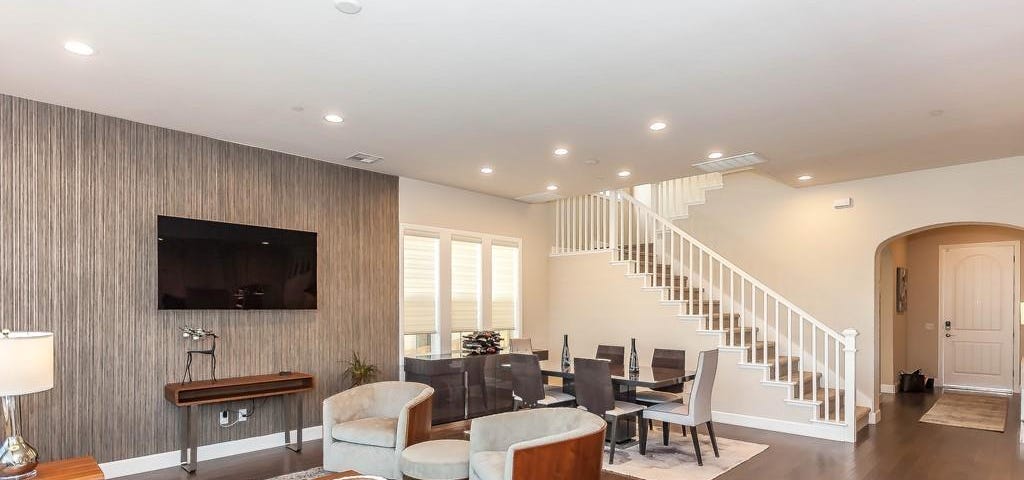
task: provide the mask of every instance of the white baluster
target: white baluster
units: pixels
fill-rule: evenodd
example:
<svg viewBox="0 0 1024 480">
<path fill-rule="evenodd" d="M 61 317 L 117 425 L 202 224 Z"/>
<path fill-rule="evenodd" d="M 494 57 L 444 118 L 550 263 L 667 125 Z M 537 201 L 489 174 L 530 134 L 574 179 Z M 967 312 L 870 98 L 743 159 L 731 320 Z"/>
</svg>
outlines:
<svg viewBox="0 0 1024 480">
<path fill-rule="evenodd" d="M 829 382 L 829 347 L 828 343 L 829 339 L 829 335 L 824 335 L 823 342 L 823 381 L 822 380 L 823 388 L 823 393 L 824 419 L 828 420 L 830 416 L 828 396 Z"/>
<path fill-rule="evenodd" d="M 812 402 L 817 402 L 817 391 L 818 387 L 817 368 L 817 347 L 816 336 L 817 326 L 812 323 L 811 339 L 812 349 L 811 353 L 812 375 Z"/>
</svg>

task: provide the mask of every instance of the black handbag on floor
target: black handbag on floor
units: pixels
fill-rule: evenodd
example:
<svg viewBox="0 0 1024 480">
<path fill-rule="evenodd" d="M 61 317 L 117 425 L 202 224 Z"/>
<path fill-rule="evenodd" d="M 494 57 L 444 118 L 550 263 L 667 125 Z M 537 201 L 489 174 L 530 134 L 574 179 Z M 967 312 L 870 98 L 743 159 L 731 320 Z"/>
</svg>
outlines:
<svg viewBox="0 0 1024 480">
<path fill-rule="evenodd" d="M 925 389 L 926 379 L 919 369 L 911 373 L 901 372 L 899 374 L 899 392 L 923 392 Z"/>
</svg>

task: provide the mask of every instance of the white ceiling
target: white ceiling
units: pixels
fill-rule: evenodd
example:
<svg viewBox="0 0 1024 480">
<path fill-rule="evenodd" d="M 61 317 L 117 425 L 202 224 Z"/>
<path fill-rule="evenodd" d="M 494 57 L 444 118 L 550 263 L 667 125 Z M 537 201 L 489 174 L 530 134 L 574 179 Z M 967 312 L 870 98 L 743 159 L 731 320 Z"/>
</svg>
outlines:
<svg viewBox="0 0 1024 480">
<path fill-rule="evenodd" d="M 359 150 L 386 158 L 370 169 L 511 197 L 541 192 L 548 183 L 560 184 L 564 194 L 698 173 L 690 167 L 713 149 L 732 154 L 757 151 L 770 160 L 759 169 L 796 185 L 795 176 L 810 173 L 821 183 L 1022 154 L 1024 144 L 1024 2 L 977 0 L 807 2 L 790 0 L 621 1 L 597 0 L 365 0 L 362 14 L 341 15 L 329 0 L 280 1 L 144 0 L 73 1 L 7 0 L 0 2 L 0 92 L 55 103 L 218 138 L 336 162 Z M 72 56 L 61 47 L 69 39 L 83 40 L 98 51 L 94 57 Z M 346 122 L 334 126 L 321 120 L 326 112 L 341 112 Z M 645 128 L 656 119 L 670 125 L 659 133 Z M 570 149 L 570 155 L 556 159 L 550 152 L 559 145 Z M 614 176 L 623 167 L 635 172 L 627 181 Z M 484 164 L 497 169 L 490 177 L 477 173 Z"/>
</svg>

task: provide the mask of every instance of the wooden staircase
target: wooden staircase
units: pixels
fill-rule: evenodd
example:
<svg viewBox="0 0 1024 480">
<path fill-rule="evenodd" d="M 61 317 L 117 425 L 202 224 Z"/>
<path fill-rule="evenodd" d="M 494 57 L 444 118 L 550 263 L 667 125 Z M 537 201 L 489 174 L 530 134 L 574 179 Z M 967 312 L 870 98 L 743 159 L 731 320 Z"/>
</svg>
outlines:
<svg viewBox="0 0 1024 480">
<path fill-rule="evenodd" d="M 765 373 L 763 383 L 782 384 L 790 386 L 788 404 L 807 405 L 817 408 L 814 422 L 839 423 L 828 419 L 845 417 L 845 390 L 837 388 L 821 388 L 823 372 L 799 372 L 800 355 L 781 351 L 776 358 L 776 342 L 760 338 L 760 328 L 753 326 L 742 326 L 740 313 L 722 312 L 722 301 L 707 299 L 705 288 L 691 287 L 687 276 L 672 273 L 672 265 L 659 262 L 654 243 L 637 244 L 618 248 L 619 257 L 629 259 L 624 262 L 629 266 L 626 276 L 646 279 L 643 289 L 662 292 L 663 301 L 686 305 L 690 313 L 681 316 L 700 316 L 703 330 L 716 333 L 724 333 L 721 347 L 743 350 L 743 365 L 763 368 Z M 857 406 L 855 410 L 858 431 L 866 425 L 870 408 Z"/>
<path fill-rule="evenodd" d="M 573 255 L 583 253 L 611 253 L 613 264 L 626 266 L 626 276 L 643 280 L 642 290 L 659 292 L 662 304 L 678 306 L 680 319 L 696 323 L 698 335 L 715 336 L 720 350 L 737 353 L 739 368 L 761 371 L 761 385 L 785 389 L 784 403 L 807 409 L 810 423 L 806 425 L 799 419 L 801 434 L 852 442 L 869 411 L 855 406 L 856 388 L 856 330 L 847 329 L 840 332 L 818 320 L 678 227 L 674 223 L 623 191 L 607 191 L 558 200 L 552 205 L 555 224 L 551 255 Z M 679 198 L 665 191 L 653 197 L 659 209 Z M 792 423 L 794 416 L 786 409 L 769 408 L 763 411 Z M 666 189 L 674 186 L 663 182 Z"/>
</svg>

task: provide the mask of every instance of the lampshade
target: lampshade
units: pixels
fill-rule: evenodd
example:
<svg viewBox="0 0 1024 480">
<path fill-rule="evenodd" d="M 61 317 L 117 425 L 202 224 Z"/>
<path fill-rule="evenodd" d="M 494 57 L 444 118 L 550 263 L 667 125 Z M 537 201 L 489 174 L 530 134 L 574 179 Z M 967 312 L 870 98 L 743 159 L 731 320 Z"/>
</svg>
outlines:
<svg viewBox="0 0 1024 480">
<path fill-rule="evenodd" d="M 44 391 L 53 388 L 54 382 L 54 357 L 53 334 L 49 332 L 10 332 L 9 335 L 0 334 L 0 364 L 4 373 L 0 376 L 0 396 L 29 394 Z"/>
</svg>

